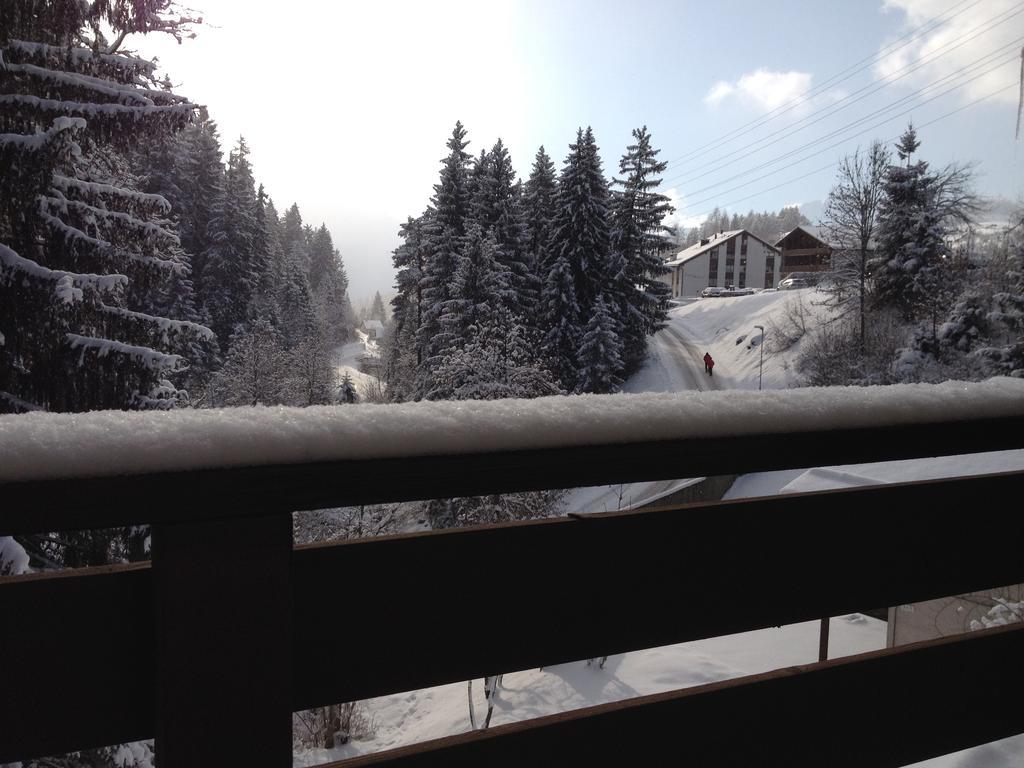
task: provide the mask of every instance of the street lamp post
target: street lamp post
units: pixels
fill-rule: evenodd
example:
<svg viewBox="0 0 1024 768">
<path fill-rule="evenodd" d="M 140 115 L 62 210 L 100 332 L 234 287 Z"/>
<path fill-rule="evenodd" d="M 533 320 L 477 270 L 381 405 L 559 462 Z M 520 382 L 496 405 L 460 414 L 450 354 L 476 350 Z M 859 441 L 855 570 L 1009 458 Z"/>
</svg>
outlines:
<svg viewBox="0 0 1024 768">
<path fill-rule="evenodd" d="M 764 333 L 764 326 L 760 325 L 753 326 L 761 331 L 760 350 L 759 377 L 759 390 L 762 390 L 763 367 L 763 355 Z"/>
</svg>

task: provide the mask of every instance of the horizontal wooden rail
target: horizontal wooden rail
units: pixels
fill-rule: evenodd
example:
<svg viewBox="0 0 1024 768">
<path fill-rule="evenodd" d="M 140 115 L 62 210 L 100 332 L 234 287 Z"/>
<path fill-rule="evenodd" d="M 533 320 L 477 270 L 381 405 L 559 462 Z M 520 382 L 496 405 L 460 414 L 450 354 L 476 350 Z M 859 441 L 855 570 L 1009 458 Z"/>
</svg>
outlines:
<svg viewBox="0 0 1024 768">
<path fill-rule="evenodd" d="M 1021 558 L 996 558 L 981 547 L 962 547 L 962 529 L 949 521 L 969 508 L 972 527 L 998 530 L 1006 542 L 1024 542 L 1024 517 L 979 499 L 1019 498 L 1024 490 L 1024 471 L 996 475 L 845 490 L 466 529 L 297 548 L 291 562 L 295 709 L 373 696 L 506 671 L 720 635 L 1024 581 Z M 0 658 L 20 660 L 4 670 L 4 682 L 20 696 L 0 698 L 0 762 L 149 736 L 154 732 L 155 631 L 151 613 L 153 574 L 147 566 L 90 569 L 77 574 L 37 575 L 0 581 L 0 615 L 19 617 L 16 632 L 0 633 Z M 476 568 L 494 552 L 515 553 L 530 564 L 530 580 L 498 568 Z M 367 597 L 358 606 L 359 622 L 334 606 L 334 596 L 354 590 Z M 486 630 L 495 612 L 512 617 L 498 634 Z M 54 708 L 53 690 L 87 692 Z"/>
<path fill-rule="evenodd" d="M 1016 625 L 886 650 L 528 720 L 332 764 L 324 768 L 474 766 L 519 768 L 526 765 L 655 765 L 676 764 L 747 768 L 760 765 L 817 768 L 894 768 L 1024 732 L 1024 723 L 1015 693 L 1024 685 L 1024 627 Z"/>
<path fill-rule="evenodd" d="M 264 515 L 270 512 L 497 493 L 820 466 L 824 458 L 832 465 L 1024 448 L 1024 415 L 995 418 L 867 428 L 827 429 L 789 433 L 593 445 L 581 447 L 451 455 L 420 455 L 396 458 L 200 470 L 105 477 L 0 483 L 4 506 L 0 513 L 0 535 L 30 532 Z M 192 498 L 205 499 L 203 504 L 181 504 L 181 488 L 187 488 Z"/>
</svg>

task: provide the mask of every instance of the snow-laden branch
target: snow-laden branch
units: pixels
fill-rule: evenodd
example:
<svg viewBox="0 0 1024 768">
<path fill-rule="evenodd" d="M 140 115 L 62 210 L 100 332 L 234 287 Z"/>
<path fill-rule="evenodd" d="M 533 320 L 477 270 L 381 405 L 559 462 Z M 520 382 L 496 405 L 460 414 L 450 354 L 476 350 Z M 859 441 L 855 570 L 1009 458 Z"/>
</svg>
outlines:
<svg viewBox="0 0 1024 768">
<path fill-rule="evenodd" d="M 192 115 L 197 106 L 189 102 L 170 105 L 145 105 L 131 106 L 109 103 L 94 103 L 47 99 L 25 94 L 1 94 L 0 105 L 21 105 L 57 115 L 68 115 L 92 119 L 100 119 L 106 117 L 128 117 L 134 119 L 165 115 L 175 115 L 188 118 Z"/>
<path fill-rule="evenodd" d="M 76 65 L 88 64 L 94 62 L 100 62 L 109 67 L 131 73 L 144 74 L 151 77 L 156 70 L 156 63 L 142 58 L 119 54 L 96 53 L 86 48 L 54 46 L 42 43 L 17 40 L 10 40 L 7 44 L 8 49 L 30 56 L 34 56 L 58 64 L 69 61 Z"/>
<path fill-rule="evenodd" d="M 4 272 L 21 274 L 28 277 L 53 282 L 55 291 L 60 299 L 68 303 L 80 300 L 82 296 L 79 287 L 88 285 L 102 292 L 109 292 L 127 284 L 128 280 L 127 276 L 118 274 L 110 275 L 102 275 L 87 273 L 77 273 L 61 270 L 51 270 L 30 259 L 24 258 L 8 247 L 0 244 L 0 277 L 4 276 Z"/>
<path fill-rule="evenodd" d="M 98 253 L 118 257 L 135 262 L 181 273 L 185 270 L 183 265 L 176 261 L 133 252 L 118 248 L 108 241 L 93 237 L 45 210 L 46 202 L 41 198 L 40 218 L 43 222 L 66 240 L 74 240 L 93 248 Z"/>
<path fill-rule="evenodd" d="M 27 151 L 38 151 L 46 147 L 55 135 L 63 131 L 76 129 L 81 130 L 87 126 L 85 118 L 61 116 L 54 119 L 47 131 L 38 131 L 32 134 L 12 134 L 6 133 L 0 134 L 0 145 L 16 146 Z"/>
<path fill-rule="evenodd" d="M 162 196 L 157 194 L 145 193 L 118 187 L 108 184 L 86 181 L 54 173 L 52 182 L 54 187 L 64 192 L 74 189 L 82 193 L 108 196 L 127 201 L 138 206 L 152 207 L 166 214 L 171 212 L 171 204 Z M 81 120 L 82 128 L 85 124 L 85 120 Z"/>
<path fill-rule="evenodd" d="M 164 242 L 176 245 L 180 243 L 178 236 L 173 232 L 161 225 L 170 223 L 166 221 L 153 222 L 142 219 L 125 212 L 97 207 L 79 200 L 65 198 L 58 190 L 59 197 L 42 195 L 41 199 L 47 206 L 51 206 L 66 214 L 70 208 L 97 219 L 112 220 L 125 227 L 140 233 L 143 237 L 160 239 Z"/>
<path fill-rule="evenodd" d="M 587 395 L 489 401 L 438 401 L 379 406 L 250 407 L 213 410 L 181 410 L 170 413 L 96 412 L 84 414 L 33 414 L 0 417 L 0 481 L 158 472 L 215 467 L 257 466 L 351 459 L 389 458 L 621 444 L 626 452 L 633 442 L 809 432 L 829 434 L 834 429 L 901 425 L 1024 415 L 1024 380 L 1001 378 L 978 383 L 815 388 L 757 392 L 689 392 L 673 394 Z"/>
<path fill-rule="evenodd" d="M 101 304 L 100 308 L 104 313 L 154 325 L 159 329 L 163 344 L 169 344 L 173 341 L 171 337 L 177 334 L 191 334 L 199 338 L 212 341 L 215 337 L 214 332 L 207 327 L 194 322 L 171 319 L 131 310 L 125 308 Z"/>
<path fill-rule="evenodd" d="M 73 349 L 87 350 L 96 352 L 97 356 L 102 357 L 112 354 L 132 357 L 147 368 L 172 371 L 178 368 L 184 362 L 180 355 L 168 354 L 146 347 L 128 344 L 114 340 L 71 333 L 67 333 L 66 338 Z"/>
<path fill-rule="evenodd" d="M 135 105 L 142 106 L 153 105 L 157 102 L 144 90 L 133 85 L 122 84 L 101 78 L 77 73 L 50 69 L 30 64 L 9 64 L 5 65 L 8 72 L 19 73 L 48 82 L 87 90 L 100 95 L 116 99 L 129 106 Z"/>
</svg>

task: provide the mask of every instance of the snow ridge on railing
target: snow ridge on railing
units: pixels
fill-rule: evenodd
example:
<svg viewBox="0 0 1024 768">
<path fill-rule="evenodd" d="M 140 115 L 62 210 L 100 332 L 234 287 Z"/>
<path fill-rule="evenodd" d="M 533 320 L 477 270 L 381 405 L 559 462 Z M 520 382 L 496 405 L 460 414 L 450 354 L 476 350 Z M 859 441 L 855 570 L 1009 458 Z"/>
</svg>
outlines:
<svg viewBox="0 0 1024 768">
<path fill-rule="evenodd" d="M 141 413 L 110 411 L 76 414 L 38 413 L 0 416 L 0 482 L 66 477 L 89 477 L 222 467 L 256 466 L 362 459 L 452 455 L 600 445 L 623 445 L 657 441 L 800 433 L 827 433 L 832 430 L 1024 417 L 1024 380 L 999 378 L 980 383 L 947 382 L 942 384 L 815 388 L 757 392 L 696 392 L 665 394 L 559 396 L 526 400 L 422 402 L 383 406 L 264 407 Z"/>
</svg>

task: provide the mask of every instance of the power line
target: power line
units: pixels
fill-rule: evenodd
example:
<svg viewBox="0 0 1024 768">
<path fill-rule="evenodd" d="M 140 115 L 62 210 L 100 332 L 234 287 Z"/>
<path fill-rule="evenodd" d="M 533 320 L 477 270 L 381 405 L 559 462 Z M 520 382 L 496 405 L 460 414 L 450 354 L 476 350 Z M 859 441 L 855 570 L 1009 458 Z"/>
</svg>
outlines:
<svg viewBox="0 0 1024 768">
<path fill-rule="evenodd" d="M 759 117 L 734 129 L 728 133 L 681 156 L 669 161 L 670 166 L 686 160 L 705 151 L 730 141 L 733 135 L 757 127 L 789 111 L 830 86 L 846 80 L 922 36 L 979 4 L 982 0 L 976 0 L 966 7 L 950 15 L 952 11 L 968 0 L 962 0 L 943 14 L 921 26 L 911 30 L 876 53 L 862 59 L 819 84 Z"/>
<path fill-rule="evenodd" d="M 949 75 L 924 88 L 885 107 L 831 132 L 741 172 L 717 181 L 697 190 L 689 191 L 693 195 L 700 194 L 797 155 L 821 142 L 831 139 L 883 114 L 905 105 L 908 100 L 914 100 L 944 80 L 949 80 Z M 853 138 L 868 132 L 963 87 L 980 78 L 1016 61 L 1018 55 L 1014 53 L 993 65 L 930 97 L 910 106 L 910 108 L 886 118 L 865 129 L 845 137 L 837 142 L 794 162 L 798 164 L 840 145 Z M 958 72 L 957 77 L 966 74 L 977 65 L 977 62 Z M 991 58 L 992 53 L 977 61 Z M 663 183 L 671 183 L 675 179 L 668 179 Z M 711 172 L 700 175 L 706 177 Z"/>
<path fill-rule="evenodd" d="M 836 160 L 824 166 L 772 186 L 721 205 L 716 207 L 724 209 L 758 196 L 776 190 L 834 167 L 841 161 Z M 930 126 L 1002 93 L 1012 88 L 1016 89 L 1018 85 L 1016 80 L 1002 87 L 949 112 L 931 120 L 918 124 L 918 128 Z M 714 210 L 710 209 L 699 213 L 691 214 L 690 218 L 704 218 Z M 702 204 L 713 198 L 709 198 L 677 209 L 677 213 L 688 209 L 695 205 Z M 895 140 L 900 136 L 891 136 L 882 143 L 888 143 Z"/>
<path fill-rule="evenodd" d="M 963 35 L 956 37 L 944 46 L 912 64 L 908 65 L 878 81 L 874 81 L 844 97 L 834 104 L 821 108 L 798 120 L 795 124 L 778 129 L 756 140 L 693 168 L 691 172 L 715 166 L 728 158 L 738 155 L 749 154 L 749 150 L 757 147 L 756 151 L 781 141 L 813 124 L 832 116 L 942 57 L 1002 24 L 1007 20 L 1024 12 L 1024 3 L 1015 11 L 1011 9 L 989 19 Z M 712 170 L 691 178 L 685 178 L 684 182 L 703 177 L 714 171 L 713 167 Z M 674 176 L 673 180 L 688 177 L 690 172 Z M 780 137 L 772 141 L 767 141 L 776 135 Z"/>
</svg>

